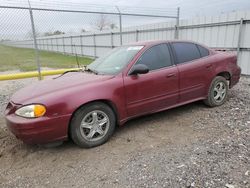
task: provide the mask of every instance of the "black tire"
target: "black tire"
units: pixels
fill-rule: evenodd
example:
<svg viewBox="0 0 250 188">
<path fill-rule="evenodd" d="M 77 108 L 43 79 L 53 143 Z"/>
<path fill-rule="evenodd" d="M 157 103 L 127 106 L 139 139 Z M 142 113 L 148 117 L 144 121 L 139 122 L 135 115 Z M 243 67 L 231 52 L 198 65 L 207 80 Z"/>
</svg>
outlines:
<svg viewBox="0 0 250 188">
<path fill-rule="evenodd" d="M 228 91 L 228 82 L 224 77 L 220 76 L 216 76 L 212 81 L 210 87 L 209 86 L 208 96 L 206 100 L 204 100 L 204 103 L 210 107 L 214 107 L 219 106 L 225 103 L 226 99 L 227 99 Z M 216 86 L 220 83 L 223 83 L 225 87 L 225 91 L 224 98 L 221 98 L 221 101 L 217 101 L 214 96 L 216 91 L 214 91 Z"/>
<path fill-rule="evenodd" d="M 115 129 L 116 125 L 116 119 L 115 115 L 113 111 L 109 106 L 104 103 L 100 102 L 94 102 L 83 106 L 79 109 L 76 112 L 73 116 L 73 117 L 70 124 L 70 136 L 74 143 L 81 147 L 85 148 L 89 148 L 98 146 L 104 144 L 112 135 Z M 84 138 L 83 134 L 81 130 L 81 123 L 86 116 L 93 111 L 98 111 L 102 112 L 106 114 L 109 120 L 109 125 L 107 129 L 107 131 L 103 137 L 98 140 L 91 141 Z"/>
</svg>

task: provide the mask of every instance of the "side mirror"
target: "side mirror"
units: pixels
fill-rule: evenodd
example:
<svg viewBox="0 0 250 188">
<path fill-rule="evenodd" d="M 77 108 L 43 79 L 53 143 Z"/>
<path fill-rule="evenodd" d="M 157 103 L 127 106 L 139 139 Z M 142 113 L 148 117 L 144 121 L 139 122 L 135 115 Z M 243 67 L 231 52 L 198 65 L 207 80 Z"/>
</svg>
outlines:
<svg viewBox="0 0 250 188">
<path fill-rule="evenodd" d="M 149 72 L 149 69 L 146 65 L 142 64 L 137 64 L 133 66 L 132 70 L 131 70 L 129 75 L 130 75 L 145 74 Z"/>
</svg>

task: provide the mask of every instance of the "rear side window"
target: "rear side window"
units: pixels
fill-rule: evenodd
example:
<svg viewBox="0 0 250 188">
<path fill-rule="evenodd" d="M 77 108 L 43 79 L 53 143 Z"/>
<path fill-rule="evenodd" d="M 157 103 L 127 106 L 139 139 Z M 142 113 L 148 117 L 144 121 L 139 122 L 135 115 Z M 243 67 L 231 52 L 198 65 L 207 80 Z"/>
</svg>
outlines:
<svg viewBox="0 0 250 188">
<path fill-rule="evenodd" d="M 204 57 L 209 55 L 209 51 L 205 48 L 199 45 L 197 45 L 198 48 L 200 52 L 201 57 Z"/>
<path fill-rule="evenodd" d="M 154 70 L 169 66 L 172 66 L 170 53 L 167 45 L 165 44 L 161 44 L 152 47 L 143 53 L 141 57 L 139 59 L 136 64 L 142 64 L 146 65 L 149 69 L 150 70 Z"/>
<path fill-rule="evenodd" d="M 174 49 L 176 55 L 177 61 L 178 64 L 194 60 L 200 58 L 200 53 L 196 45 L 197 44 L 182 42 L 175 42 L 177 43 L 172 43 L 172 45 Z"/>
</svg>

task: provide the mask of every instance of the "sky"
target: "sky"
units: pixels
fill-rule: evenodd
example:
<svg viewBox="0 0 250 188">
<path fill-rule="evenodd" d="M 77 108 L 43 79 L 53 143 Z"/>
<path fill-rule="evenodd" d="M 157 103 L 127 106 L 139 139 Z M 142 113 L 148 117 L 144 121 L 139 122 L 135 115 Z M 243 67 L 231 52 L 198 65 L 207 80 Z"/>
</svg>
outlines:
<svg viewBox="0 0 250 188">
<path fill-rule="evenodd" d="M 191 17 L 199 15 L 209 15 L 238 10 L 249 10 L 250 8 L 250 0 L 131 0 L 83 0 L 85 1 L 79 0 L 72 0 L 71 2 L 75 3 L 96 4 L 107 5 L 112 6 L 116 5 L 119 6 L 140 7 L 157 8 L 161 8 L 163 9 L 180 7 L 181 11 L 181 17 L 184 18 Z M 67 1 L 60 1 L 63 2 L 69 2 Z"/>
<path fill-rule="evenodd" d="M 184 18 L 191 17 L 199 15 L 211 15 L 226 12 L 241 10 L 250 10 L 250 0 L 131 0 L 75 0 L 30 0 L 32 5 L 37 3 L 49 5 L 65 4 L 69 5 L 80 4 L 85 5 L 83 4 L 101 5 L 109 7 L 116 6 L 124 6 L 134 8 L 132 7 L 141 8 L 151 8 L 170 9 L 180 7 L 181 11 L 181 17 Z M 0 0 L 0 5 L 12 4 L 16 6 L 20 5 L 27 4 L 27 0 Z"/>
<path fill-rule="evenodd" d="M 94 3 L 98 4 L 99 3 L 104 4 L 126 6 L 133 6 L 140 7 L 140 6 L 153 8 L 151 7 L 160 8 L 171 8 L 180 7 L 181 11 L 181 17 L 185 18 L 187 17 L 199 15 L 211 15 L 216 13 L 217 14 L 223 12 L 233 11 L 238 10 L 249 10 L 250 8 L 250 0 L 135 0 L 131 1 L 125 0 L 101 0 L 103 1 L 95 0 L 85 0 L 84 2 Z M 79 0 L 75 0 L 76 2 L 78 1 L 79 3 Z"/>
<path fill-rule="evenodd" d="M 73 0 L 69 1 L 59 0 L 31 0 L 31 6 L 47 8 L 85 10 L 94 11 L 117 12 L 116 6 L 118 6 L 122 12 L 133 13 L 156 14 L 175 16 L 176 14 L 177 7 L 180 7 L 180 19 L 187 19 L 198 16 L 216 15 L 229 12 L 242 10 L 243 11 L 250 11 L 250 0 L 172 0 L 93 0 Z M 83 29 L 90 31 L 95 29 L 95 24 L 98 20 L 99 15 L 93 14 L 65 13 L 55 12 L 33 11 L 36 28 L 38 33 L 52 32 L 58 30 L 69 33 L 78 33 Z M 0 8 L 0 39 L 19 37 L 23 38 L 24 36 L 29 37 L 31 31 L 29 13 L 27 10 L 22 10 L 6 9 Z M 123 24 L 125 27 L 160 22 L 171 21 L 164 18 L 156 18 L 123 16 Z M 0 0 L 0 6 L 28 6 L 27 0 Z M 119 25 L 119 17 L 110 15 L 107 19 L 112 23 Z"/>
</svg>

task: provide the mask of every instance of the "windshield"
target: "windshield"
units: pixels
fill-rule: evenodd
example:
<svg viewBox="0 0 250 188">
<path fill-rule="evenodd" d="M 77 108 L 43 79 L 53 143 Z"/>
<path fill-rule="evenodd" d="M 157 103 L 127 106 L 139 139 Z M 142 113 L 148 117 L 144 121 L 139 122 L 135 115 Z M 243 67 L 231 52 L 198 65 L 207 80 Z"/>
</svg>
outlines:
<svg viewBox="0 0 250 188">
<path fill-rule="evenodd" d="M 143 47 L 144 46 L 122 46 L 124 47 L 119 47 L 112 50 L 111 52 L 104 56 L 95 60 L 94 62 L 87 66 L 87 69 L 91 70 L 99 74 L 107 74 L 114 75 L 120 72 L 133 58 Z"/>
</svg>

